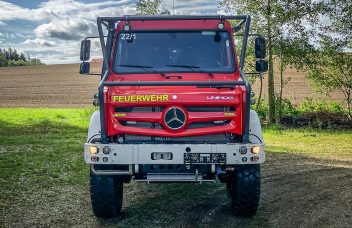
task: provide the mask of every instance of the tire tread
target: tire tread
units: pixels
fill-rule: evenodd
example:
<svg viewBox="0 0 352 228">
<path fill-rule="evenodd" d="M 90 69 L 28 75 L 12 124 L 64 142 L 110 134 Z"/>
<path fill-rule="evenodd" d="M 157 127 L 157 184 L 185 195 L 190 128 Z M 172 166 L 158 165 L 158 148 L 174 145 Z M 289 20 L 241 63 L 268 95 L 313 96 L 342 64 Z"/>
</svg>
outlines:
<svg viewBox="0 0 352 228">
<path fill-rule="evenodd" d="M 90 177 L 90 186 L 91 202 L 93 211 L 95 216 L 105 218 L 112 218 L 118 216 L 122 207 L 123 191 L 123 182 L 118 181 L 116 177 L 112 176 L 95 175 L 91 174 Z"/>
<path fill-rule="evenodd" d="M 235 172 L 235 174 L 230 177 L 228 181 L 228 192 L 231 199 L 231 211 L 235 216 L 246 217 L 254 216 L 258 209 L 260 197 L 260 165 L 243 165 L 240 169 Z"/>
</svg>

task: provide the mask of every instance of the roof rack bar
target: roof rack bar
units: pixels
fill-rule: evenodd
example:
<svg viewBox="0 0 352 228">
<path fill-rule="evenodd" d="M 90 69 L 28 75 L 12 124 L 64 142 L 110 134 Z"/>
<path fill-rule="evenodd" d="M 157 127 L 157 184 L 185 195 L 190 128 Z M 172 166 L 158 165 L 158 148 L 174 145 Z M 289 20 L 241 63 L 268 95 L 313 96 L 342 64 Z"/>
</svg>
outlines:
<svg viewBox="0 0 352 228">
<path fill-rule="evenodd" d="M 210 86 L 215 85 L 213 86 L 222 85 L 246 85 L 246 81 L 140 81 L 134 82 L 136 81 L 132 81 L 130 82 L 104 82 L 103 85 L 106 86 Z"/>
<path fill-rule="evenodd" d="M 117 17 L 100 17 L 98 18 L 102 21 L 129 21 L 150 20 L 222 20 L 226 19 L 233 20 L 244 20 L 246 19 L 246 15 L 227 16 L 228 15 L 180 15 L 164 16 L 156 15 L 158 16 L 142 15 L 144 16 L 138 15 L 125 15 L 127 16 Z"/>
</svg>

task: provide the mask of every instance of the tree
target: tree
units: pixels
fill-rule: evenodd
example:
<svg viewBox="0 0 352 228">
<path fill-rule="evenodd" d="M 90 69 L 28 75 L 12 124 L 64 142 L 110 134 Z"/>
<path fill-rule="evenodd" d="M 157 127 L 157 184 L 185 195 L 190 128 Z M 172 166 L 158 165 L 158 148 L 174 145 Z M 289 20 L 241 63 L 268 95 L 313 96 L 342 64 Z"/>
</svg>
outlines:
<svg viewBox="0 0 352 228">
<path fill-rule="evenodd" d="M 224 7 L 227 12 L 238 14 L 247 14 L 252 16 L 252 21 L 251 32 L 254 33 L 261 34 L 267 39 L 268 59 L 269 64 L 268 79 L 268 99 L 269 103 L 268 114 L 268 120 L 269 124 L 275 122 L 275 99 L 274 76 L 274 56 L 280 55 L 287 59 L 279 64 L 279 69 L 283 78 L 283 71 L 289 63 L 291 52 L 283 50 L 285 41 L 287 38 L 293 40 L 303 36 L 301 34 L 306 32 L 303 21 L 304 22 L 316 23 L 319 17 L 323 4 L 320 2 L 314 2 L 310 0 L 294 1 L 272 0 L 263 1 L 255 0 L 220 0 L 220 6 Z M 285 50 L 293 50 L 297 47 L 289 47 Z"/>
<path fill-rule="evenodd" d="M 139 0 L 137 3 L 137 13 L 141 15 L 168 15 L 170 14 L 169 10 L 163 10 L 161 6 L 161 0 Z"/>
<path fill-rule="evenodd" d="M 36 58 L 30 58 L 29 53 L 27 59 L 23 53 L 18 53 L 16 49 L 13 49 L 9 47 L 8 50 L 4 49 L 2 50 L 0 47 L 0 67 L 13 66 L 26 66 L 39 65 L 43 65 L 42 61 L 40 59 Z"/>
<path fill-rule="evenodd" d="M 351 49 L 352 47 L 352 1 L 340 0 L 329 0 L 325 5 L 325 10 L 329 18 L 330 23 L 323 25 L 321 31 L 323 34 L 327 34 L 327 32 L 330 32 L 330 36 L 334 36 L 335 41 L 339 40 L 338 41 L 343 47 Z"/>
<path fill-rule="evenodd" d="M 0 48 L 0 67 L 8 66 L 7 65 L 7 61 L 5 55 Z"/>
<path fill-rule="evenodd" d="M 23 61 L 27 61 L 25 56 L 22 52 L 19 57 L 19 59 Z"/>
<path fill-rule="evenodd" d="M 314 90 L 315 90 L 323 94 L 329 95 L 332 91 L 339 91 L 343 93 L 349 114 L 351 118 L 351 100 L 352 78 L 352 54 L 347 52 L 352 49 L 352 2 L 343 0 L 330 0 L 324 2 L 323 9 L 324 13 L 328 18 L 327 22 L 318 24 L 317 29 L 314 30 L 316 37 L 315 45 L 304 43 L 301 42 L 301 46 L 296 50 L 298 57 L 294 60 L 296 68 L 308 71 L 307 77 Z M 300 49 L 306 49 L 310 51 L 303 51 Z"/>
<path fill-rule="evenodd" d="M 18 61 L 20 56 L 19 55 L 15 49 L 14 49 L 12 53 L 11 58 L 13 60 Z"/>
<path fill-rule="evenodd" d="M 321 46 L 318 52 L 313 56 L 314 60 L 312 62 L 308 67 L 310 71 L 307 76 L 311 84 L 315 90 L 323 94 L 329 95 L 333 91 L 339 91 L 343 93 L 346 102 L 349 115 L 350 119 L 352 116 L 351 110 L 352 94 L 352 54 L 344 52 L 341 47 L 342 47 L 340 42 L 332 38 L 324 35 L 321 39 Z"/>
</svg>

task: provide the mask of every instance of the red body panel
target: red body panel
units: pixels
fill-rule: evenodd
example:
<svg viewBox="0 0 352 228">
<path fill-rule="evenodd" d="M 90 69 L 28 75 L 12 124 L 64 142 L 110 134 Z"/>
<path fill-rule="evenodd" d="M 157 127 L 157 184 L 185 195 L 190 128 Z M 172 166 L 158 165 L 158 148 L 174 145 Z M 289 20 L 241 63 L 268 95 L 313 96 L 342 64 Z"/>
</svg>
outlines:
<svg viewBox="0 0 352 228">
<path fill-rule="evenodd" d="M 222 133 L 230 133 L 242 136 L 244 128 L 244 118 L 245 86 L 238 86 L 234 89 L 224 88 L 201 88 L 194 86 L 177 86 L 173 87 L 149 86 L 132 86 L 118 87 L 114 86 L 105 90 L 104 102 L 105 102 L 106 123 L 108 136 L 115 136 L 121 134 L 131 134 L 170 137 L 180 137 Z M 235 54 L 236 71 L 232 73 L 213 73 L 213 77 L 205 73 L 192 72 L 188 73 L 166 73 L 167 76 L 172 75 L 181 76 L 182 79 L 173 78 L 168 79 L 158 73 L 142 74 L 117 74 L 113 72 L 111 67 L 109 77 L 107 81 L 213 81 L 230 81 L 239 80 L 238 61 Z M 129 22 L 130 26 L 135 30 L 185 30 L 206 29 L 213 30 L 217 28 L 219 20 L 204 20 L 174 21 L 171 20 L 167 21 L 133 21 Z M 146 107 L 178 107 L 184 110 L 187 117 L 185 126 L 178 130 L 171 130 L 166 127 L 163 119 L 164 115 L 164 111 L 156 112 L 130 112 L 120 113 L 116 116 L 115 107 L 139 107 L 137 106 Z M 195 106 L 220 106 L 228 107 L 236 111 L 212 112 L 187 112 L 184 107 L 193 107 Z M 159 129 L 143 128 L 127 126 L 123 126 L 119 121 L 126 121 L 149 122 L 157 123 L 165 128 Z M 198 122 L 219 121 L 225 121 L 229 121 L 226 125 L 188 129 L 187 126 L 192 123 Z M 225 28 L 231 35 L 232 40 L 233 38 L 231 25 L 228 21 L 224 21 Z M 122 29 L 125 22 L 120 22 L 116 29 L 115 38 Z M 112 66 L 114 51 L 112 51 L 110 67 Z M 157 100 L 158 96 L 165 96 L 163 100 Z M 113 50 L 115 50 L 116 40 L 114 38 Z M 149 96 L 149 100 L 145 100 L 142 96 Z M 125 96 L 125 98 L 119 100 L 117 96 Z"/>
</svg>

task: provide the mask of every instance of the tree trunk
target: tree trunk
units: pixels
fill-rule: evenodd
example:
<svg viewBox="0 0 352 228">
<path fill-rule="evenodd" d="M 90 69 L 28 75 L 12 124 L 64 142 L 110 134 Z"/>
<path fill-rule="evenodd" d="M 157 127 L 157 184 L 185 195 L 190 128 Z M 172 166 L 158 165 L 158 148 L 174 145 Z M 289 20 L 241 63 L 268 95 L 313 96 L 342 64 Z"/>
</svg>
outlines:
<svg viewBox="0 0 352 228">
<path fill-rule="evenodd" d="M 280 87 L 279 104 L 279 116 L 277 122 L 280 123 L 282 115 L 282 105 L 283 87 L 283 83 L 284 85 L 283 78 L 283 38 L 281 34 L 280 41 Z"/>
<path fill-rule="evenodd" d="M 268 46 L 268 50 L 269 60 L 268 58 L 269 63 L 268 80 L 268 101 L 269 105 L 268 110 L 268 123 L 269 125 L 275 122 L 275 95 L 274 84 L 273 63 L 272 44 L 271 23 L 271 0 L 268 0 L 267 11 L 267 26 Z"/>
<path fill-rule="evenodd" d="M 348 114 L 350 119 L 352 119 L 351 106 L 351 90 L 348 91 L 347 102 Z"/>
</svg>

